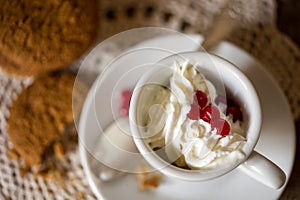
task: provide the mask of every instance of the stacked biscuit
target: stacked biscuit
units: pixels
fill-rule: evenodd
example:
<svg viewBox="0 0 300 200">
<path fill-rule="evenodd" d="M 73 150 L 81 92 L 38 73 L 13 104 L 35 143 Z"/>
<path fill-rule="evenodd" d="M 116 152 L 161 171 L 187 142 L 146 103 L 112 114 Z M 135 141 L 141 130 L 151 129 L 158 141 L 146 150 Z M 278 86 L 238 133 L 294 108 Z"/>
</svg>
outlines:
<svg viewBox="0 0 300 200">
<path fill-rule="evenodd" d="M 64 147 L 61 143 L 66 127 L 73 122 L 72 103 L 72 92 L 75 79 L 75 75 L 65 70 L 61 70 L 73 62 L 85 53 L 91 46 L 95 40 L 97 32 L 98 21 L 97 6 L 96 0 L 49 0 L 45 1 L 35 0 L 0 0 L 0 69 L 9 75 L 22 77 L 27 76 L 33 76 L 34 80 L 33 84 L 21 92 L 11 107 L 7 126 L 8 136 L 13 146 L 13 150 L 23 160 L 26 168 L 34 168 L 41 171 L 49 152 L 54 152 L 56 157 L 63 157 L 64 153 Z"/>
</svg>

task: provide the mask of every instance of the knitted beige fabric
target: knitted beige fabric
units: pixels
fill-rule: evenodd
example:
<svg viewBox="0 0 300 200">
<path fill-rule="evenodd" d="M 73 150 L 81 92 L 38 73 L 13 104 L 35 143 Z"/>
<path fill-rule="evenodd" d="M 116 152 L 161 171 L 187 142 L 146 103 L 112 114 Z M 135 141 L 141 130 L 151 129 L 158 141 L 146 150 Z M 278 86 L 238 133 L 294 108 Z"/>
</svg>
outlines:
<svg viewBox="0 0 300 200">
<path fill-rule="evenodd" d="M 290 39 L 285 36 L 276 29 L 274 22 L 276 19 L 275 12 L 276 4 L 271 0 L 252 0 L 250 1 L 240 1 L 240 5 L 243 23 L 238 31 L 229 37 L 228 40 L 250 53 L 259 60 L 276 79 L 284 92 L 290 104 L 294 118 L 299 118 L 300 112 L 300 94 L 298 91 L 300 84 L 300 52 Z M 10 77 L 0 72 L 0 199 L 95 199 L 89 187 L 83 171 L 77 149 L 69 153 L 65 159 L 65 164 L 69 169 L 66 179 L 63 184 L 59 184 L 36 177 L 29 173 L 22 178 L 19 169 L 19 163 L 8 158 L 7 151 L 10 145 L 7 135 L 6 125 L 6 121 L 9 116 L 9 109 L 14 100 L 22 89 L 29 85 L 34 80 L 31 78 L 21 79 Z M 100 18 L 101 28 L 99 35 L 99 40 L 103 40 L 108 37 L 118 33 L 132 28 L 150 26 L 171 28 L 186 33 L 203 33 L 208 27 L 215 14 L 219 12 L 224 3 L 224 0 L 146 0 L 142 1 L 136 0 L 116 0 L 112 1 L 104 0 L 100 0 L 101 16 Z M 91 67 L 94 64 L 99 64 L 99 60 L 104 60 L 115 54 L 114 49 L 108 47 L 103 54 L 91 61 Z M 128 48 L 131 44 L 124 43 L 124 46 Z"/>
</svg>

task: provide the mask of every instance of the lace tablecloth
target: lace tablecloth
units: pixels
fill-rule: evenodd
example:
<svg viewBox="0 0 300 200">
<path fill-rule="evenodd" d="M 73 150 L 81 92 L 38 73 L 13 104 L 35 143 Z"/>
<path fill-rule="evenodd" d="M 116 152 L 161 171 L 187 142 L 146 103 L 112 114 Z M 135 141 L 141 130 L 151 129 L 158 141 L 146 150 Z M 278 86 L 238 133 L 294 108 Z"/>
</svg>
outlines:
<svg viewBox="0 0 300 200">
<path fill-rule="evenodd" d="M 275 11 L 276 5 L 274 1 L 270 0 L 253 0 L 249 1 L 240 1 L 242 11 L 243 23 L 238 30 L 227 39 L 231 42 L 242 48 L 251 54 L 264 64 L 268 71 L 275 77 L 285 94 L 288 100 L 295 120 L 299 119 L 300 111 L 300 92 L 298 92 L 300 84 L 300 51 L 293 43 L 290 39 L 278 31 L 275 25 L 276 16 Z M 7 154 L 7 150 L 11 145 L 7 137 L 6 121 L 9 116 L 9 108 L 16 97 L 21 90 L 32 82 L 32 78 L 21 79 L 10 77 L 0 72 L 0 192 L 0 199 L 95 199 L 89 187 L 82 168 L 77 150 L 69 153 L 66 158 L 65 162 L 69 169 L 66 180 L 61 184 L 41 178 L 36 178 L 33 174 L 28 174 L 22 177 L 19 168 L 19 163 L 8 158 Z M 138 27 L 153 26 L 171 28 L 186 33 L 202 33 L 209 27 L 210 23 L 214 16 L 220 9 L 225 2 L 222 0 L 146 0 L 142 1 L 134 0 L 116 0 L 112 1 L 104 0 L 100 0 L 100 20 L 99 41 L 125 30 Z M 298 178 L 293 177 L 281 199 L 300 199 Z M 113 53 L 113 49 L 108 49 L 104 56 L 108 56 Z M 294 174 L 299 174 L 298 170 L 294 169 Z M 96 60 L 93 62 L 100 62 Z"/>
</svg>

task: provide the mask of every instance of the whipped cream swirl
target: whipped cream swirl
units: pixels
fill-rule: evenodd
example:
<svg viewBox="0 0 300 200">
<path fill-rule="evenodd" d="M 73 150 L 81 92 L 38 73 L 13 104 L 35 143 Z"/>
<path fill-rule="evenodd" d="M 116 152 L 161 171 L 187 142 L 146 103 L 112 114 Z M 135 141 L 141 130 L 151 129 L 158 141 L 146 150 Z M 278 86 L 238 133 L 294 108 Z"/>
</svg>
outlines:
<svg viewBox="0 0 300 200">
<path fill-rule="evenodd" d="M 231 116 L 223 115 L 224 107 L 215 104 L 215 100 L 217 93 L 214 85 L 195 69 L 194 66 L 187 62 L 181 63 L 175 62 L 172 67 L 175 72 L 170 79 L 170 89 L 168 93 L 162 93 L 166 96 L 160 98 L 165 99 L 167 97 L 168 101 L 164 100 L 162 104 L 165 114 L 164 116 L 165 124 L 159 133 L 152 137 L 148 138 L 148 143 L 153 149 L 158 148 L 164 148 L 167 157 L 170 162 L 174 162 L 179 167 L 194 169 L 204 169 L 221 168 L 227 165 L 237 162 L 245 157 L 242 149 L 246 142 L 244 135 L 244 131 L 241 126 L 241 122 L 237 120 L 234 123 Z M 196 90 L 200 90 L 206 94 L 208 98 L 208 103 L 215 106 L 220 110 L 221 118 L 226 119 L 230 126 L 230 131 L 228 135 L 224 137 L 218 134 L 216 129 L 212 128 L 211 124 L 201 119 L 197 120 L 193 120 L 187 117 L 190 110 L 194 94 Z M 155 120 L 154 116 L 151 120 Z"/>
</svg>

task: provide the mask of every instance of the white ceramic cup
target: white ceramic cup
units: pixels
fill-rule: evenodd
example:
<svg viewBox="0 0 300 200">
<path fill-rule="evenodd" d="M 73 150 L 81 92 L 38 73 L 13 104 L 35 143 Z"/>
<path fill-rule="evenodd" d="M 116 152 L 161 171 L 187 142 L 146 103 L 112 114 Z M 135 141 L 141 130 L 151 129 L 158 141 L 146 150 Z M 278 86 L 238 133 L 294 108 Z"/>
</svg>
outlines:
<svg viewBox="0 0 300 200">
<path fill-rule="evenodd" d="M 148 163 L 153 167 L 168 176 L 184 180 L 193 181 L 204 181 L 219 177 L 224 175 L 236 168 L 271 188 L 276 189 L 282 187 L 286 180 L 285 173 L 274 163 L 259 153 L 254 150 L 256 144 L 259 138 L 262 121 L 261 107 L 258 95 L 250 80 L 238 68 L 228 61 L 220 57 L 204 52 L 185 52 L 165 58 L 141 77 L 134 90 L 131 100 L 129 118 L 130 116 L 130 127 L 134 141 L 139 151 Z M 151 96 L 151 92 L 146 92 L 142 89 L 149 84 L 161 84 L 165 86 L 169 84 L 169 80 L 173 72 L 170 67 L 175 60 L 180 61 L 187 60 L 193 64 L 199 66 L 202 73 L 210 80 L 219 80 L 219 84 L 221 79 L 223 85 L 231 92 L 243 110 L 245 116 L 244 121 L 246 124 L 246 137 L 247 141 L 243 149 L 245 154 L 245 158 L 227 167 L 210 170 L 194 170 L 179 168 L 169 163 L 163 159 L 153 151 L 145 140 L 142 131 L 143 125 L 139 122 L 143 103 L 148 97 L 141 97 L 141 94 Z"/>
</svg>

